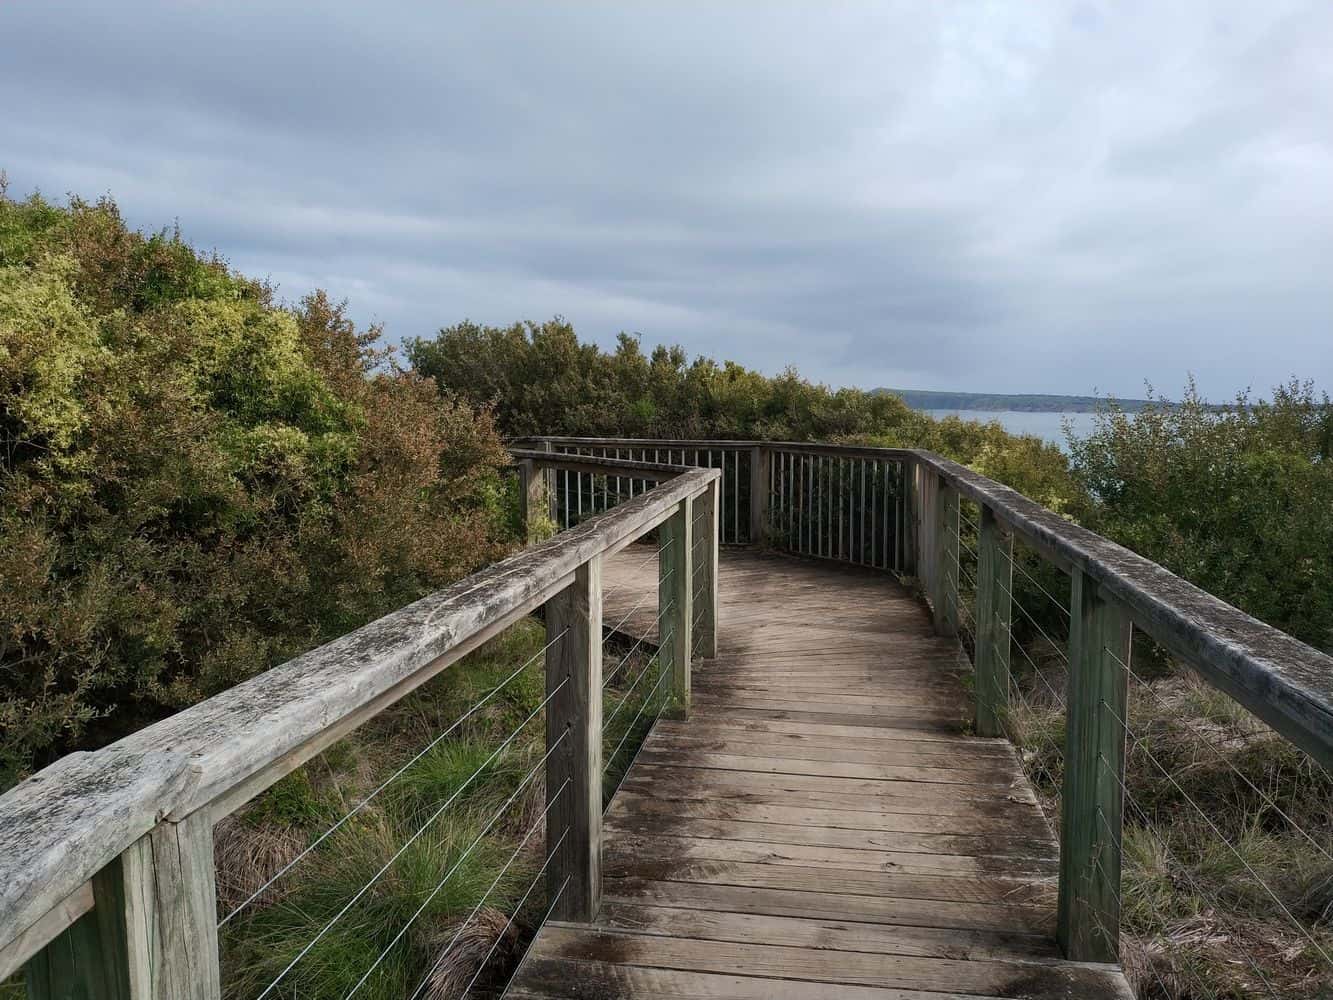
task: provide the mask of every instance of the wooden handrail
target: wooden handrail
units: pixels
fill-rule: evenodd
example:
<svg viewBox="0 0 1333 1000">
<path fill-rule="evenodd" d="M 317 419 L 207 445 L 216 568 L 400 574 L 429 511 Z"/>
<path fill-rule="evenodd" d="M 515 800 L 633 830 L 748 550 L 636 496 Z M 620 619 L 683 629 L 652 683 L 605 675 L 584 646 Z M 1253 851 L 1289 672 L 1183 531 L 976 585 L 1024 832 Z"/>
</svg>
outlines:
<svg viewBox="0 0 1333 1000">
<path fill-rule="evenodd" d="M 89 884 L 134 845 L 159 829 L 198 826 L 203 831 L 343 736 L 569 586 L 582 566 L 631 542 L 675 515 L 678 509 L 714 489 L 718 471 L 621 462 L 617 466 L 645 479 L 671 476 L 651 490 L 380 619 L 101 749 L 70 755 L 0 796 L 0 978 L 8 974 L 88 910 Z M 559 456 L 542 453 L 540 460 L 559 460 Z M 211 835 L 205 844 L 211 865 Z"/>
<path fill-rule="evenodd" d="M 1134 625 L 1177 656 L 1207 680 L 1325 766 L 1333 770 L 1333 658 L 1238 609 L 1135 552 L 1063 518 L 1016 491 L 931 452 L 911 452 L 916 460 L 939 474 L 955 491 L 988 509 L 1018 537 L 1067 572 L 1076 569 L 1129 609 Z"/>
</svg>

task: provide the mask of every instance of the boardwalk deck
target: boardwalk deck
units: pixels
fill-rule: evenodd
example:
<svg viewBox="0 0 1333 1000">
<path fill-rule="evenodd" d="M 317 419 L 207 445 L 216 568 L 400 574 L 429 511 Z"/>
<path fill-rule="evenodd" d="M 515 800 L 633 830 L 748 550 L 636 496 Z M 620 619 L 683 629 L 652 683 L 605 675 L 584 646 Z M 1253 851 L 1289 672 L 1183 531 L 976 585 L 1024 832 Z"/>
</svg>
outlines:
<svg viewBox="0 0 1333 1000">
<path fill-rule="evenodd" d="M 658 722 L 611 804 L 604 825 L 604 904 L 593 926 L 551 922 L 542 928 L 507 995 L 516 998 L 746 998 L 750 1000 L 939 1000 L 951 997 L 1131 997 L 1123 975 L 1115 968 L 1060 961 L 1052 939 L 1058 846 L 1008 743 L 966 736 L 959 653 L 953 641 L 936 637 L 921 605 L 883 574 L 744 550 L 722 554 L 719 656 L 696 667 L 690 720 Z M 657 582 L 649 551 L 639 546 L 617 555 L 605 568 L 606 622 L 618 622 Z M 628 631 L 649 632 L 656 611 L 650 598 L 622 626 Z"/>
</svg>

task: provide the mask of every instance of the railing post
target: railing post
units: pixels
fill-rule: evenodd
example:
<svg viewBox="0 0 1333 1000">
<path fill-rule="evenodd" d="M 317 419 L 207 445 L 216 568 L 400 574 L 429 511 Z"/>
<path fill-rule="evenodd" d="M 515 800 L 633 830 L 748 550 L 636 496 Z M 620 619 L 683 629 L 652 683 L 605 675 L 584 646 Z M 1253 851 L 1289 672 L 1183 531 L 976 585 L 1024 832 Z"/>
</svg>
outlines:
<svg viewBox="0 0 1333 1000">
<path fill-rule="evenodd" d="M 549 894 L 555 901 L 551 916 L 562 920 L 591 922 L 600 907 L 601 881 L 602 751 L 602 597 L 600 554 L 577 568 L 574 583 L 545 603 L 546 651 L 547 735 L 546 793 L 550 807 L 546 821 Z"/>
<path fill-rule="evenodd" d="M 548 467 L 542 477 L 545 488 L 547 503 L 547 514 L 552 524 L 558 527 L 559 523 L 558 516 L 558 502 L 556 480 L 556 470 Z M 540 443 L 540 450 L 550 453 L 554 452 L 553 442 L 544 438 Z"/>
<path fill-rule="evenodd" d="M 1011 649 L 1010 634 L 1012 611 L 1012 536 L 1001 528 L 990 508 L 982 505 L 980 515 L 977 574 L 975 671 L 976 675 L 976 731 L 980 736 L 993 737 L 1003 735 L 1003 716 L 1008 706 Z"/>
<path fill-rule="evenodd" d="M 1064 783 L 1061 804 L 1061 848 L 1057 937 L 1068 959 L 1112 963 L 1118 960 L 1120 909 L 1122 819 L 1127 711 L 1127 666 L 1130 658 L 1131 623 L 1123 608 L 1108 598 L 1076 568 L 1071 575 L 1071 620 Z"/>
<path fill-rule="evenodd" d="M 947 637 L 956 635 L 958 622 L 959 528 L 959 496 L 940 476 L 937 482 L 934 503 L 935 524 L 934 529 L 933 606 L 936 633 Z"/>
<path fill-rule="evenodd" d="M 659 654 L 662 663 L 672 670 L 672 705 L 668 716 L 681 719 L 689 717 L 692 628 L 693 620 L 691 579 L 693 572 L 692 532 L 693 504 L 689 497 L 681 501 L 676 510 L 661 526 L 659 566 Z"/>
<path fill-rule="evenodd" d="M 706 491 L 695 501 L 693 518 L 695 539 L 692 577 L 696 585 L 692 588 L 695 611 L 693 647 L 701 658 L 710 659 L 717 656 L 719 520 L 720 480 L 714 480 Z"/>
<path fill-rule="evenodd" d="M 767 539 L 769 528 L 769 495 L 771 451 L 766 445 L 758 445 L 751 448 L 750 463 L 750 545 L 762 545 Z"/>
<path fill-rule="evenodd" d="M 938 514 L 937 508 L 939 476 L 923 464 L 919 464 L 917 470 L 917 484 L 920 501 L 918 540 L 918 565 L 922 590 L 933 602 L 937 599 L 935 581 L 938 572 L 937 555 L 935 547 L 938 533 L 936 522 Z"/>
<path fill-rule="evenodd" d="M 911 459 L 904 459 L 900 464 L 901 515 L 899 529 L 902 534 L 900 547 L 902 562 L 898 569 L 905 576 L 917 576 L 919 572 L 918 565 L 918 512 L 920 504 L 917 483 L 919 463 Z"/>
<path fill-rule="evenodd" d="M 521 524 L 525 541 L 533 541 L 533 528 L 539 517 L 539 512 L 544 512 L 549 506 L 546 476 L 543 471 L 539 470 L 536 461 L 529 459 L 518 462 L 520 511 Z"/>
<path fill-rule="evenodd" d="M 204 809 L 178 822 L 162 822 L 93 878 L 95 906 L 29 962 L 25 970 L 29 1000 L 217 1000 L 221 997 L 211 819 Z"/>
</svg>

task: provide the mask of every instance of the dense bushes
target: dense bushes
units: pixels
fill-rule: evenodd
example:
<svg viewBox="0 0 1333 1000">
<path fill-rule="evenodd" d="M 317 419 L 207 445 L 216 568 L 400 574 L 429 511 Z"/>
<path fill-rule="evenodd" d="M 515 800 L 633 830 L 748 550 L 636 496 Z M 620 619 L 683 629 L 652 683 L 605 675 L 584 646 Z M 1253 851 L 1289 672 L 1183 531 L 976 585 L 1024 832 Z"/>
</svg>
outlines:
<svg viewBox="0 0 1333 1000">
<path fill-rule="evenodd" d="M 500 442 L 488 415 L 444 396 L 426 378 L 394 367 L 374 346 L 378 330 L 359 331 L 320 293 L 291 310 L 275 306 L 270 289 L 194 252 L 175 234 L 144 235 L 127 229 L 111 201 L 54 206 L 38 197 L 16 202 L 0 193 L 0 547 L 6 554 L 0 591 L 0 788 L 66 749 L 113 739 L 147 720 L 215 692 L 475 568 L 497 552 Z"/>
<path fill-rule="evenodd" d="M 1160 400 L 1130 418 L 1112 406 L 1102 410 L 1091 434 L 1071 442 L 1073 472 L 1081 488 L 1073 512 L 1079 521 L 1145 555 L 1236 606 L 1324 650 L 1333 649 L 1333 573 L 1329 573 L 1329 556 L 1333 551 L 1333 406 L 1308 383 L 1293 382 L 1274 388 L 1271 402 L 1253 402 L 1243 395 L 1227 413 L 1212 412 L 1190 384 L 1182 405 L 1164 405 Z"/>
<path fill-rule="evenodd" d="M 681 347 L 658 347 L 646 356 L 635 338 L 621 334 L 615 352 L 604 352 L 593 343 L 581 343 L 571 325 L 560 320 L 496 328 L 464 323 L 442 330 L 435 339 L 409 341 L 406 352 L 416 370 L 476 406 L 493 405 L 499 426 L 507 436 L 554 435 L 786 440 L 871 443 L 886 446 L 927 447 L 966 463 L 1062 511 L 1069 505 L 1075 488 L 1060 449 L 1035 437 L 1009 434 L 997 422 L 981 423 L 951 418 L 938 421 L 907 406 L 895 396 L 847 388 L 837 390 L 807 381 L 790 368 L 772 379 L 731 362 L 720 363 L 701 357 L 689 363 Z"/>
</svg>

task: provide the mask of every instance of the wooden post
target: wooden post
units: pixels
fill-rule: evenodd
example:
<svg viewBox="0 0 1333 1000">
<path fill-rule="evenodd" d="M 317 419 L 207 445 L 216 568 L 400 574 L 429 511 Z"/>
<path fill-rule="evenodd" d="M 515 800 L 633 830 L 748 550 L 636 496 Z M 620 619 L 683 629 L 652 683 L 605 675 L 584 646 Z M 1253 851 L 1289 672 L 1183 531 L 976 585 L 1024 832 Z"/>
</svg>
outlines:
<svg viewBox="0 0 1333 1000">
<path fill-rule="evenodd" d="M 221 992 L 218 952 L 212 830 L 207 810 L 201 810 L 179 822 L 162 822 L 93 878 L 95 906 L 29 962 L 25 971 L 29 1000 L 219 1000 Z"/>
<path fill-rule="evenodd" d="M 990 508 L 983 505 L 981 509 L 977 575 L 975 672 L 976 676 L 976 731 L 980 736 L 994 737 L 1003 735 L 1003 715 L 1008 706 L 1011 649 L 1010 632 L 1012 613 L 1012 535 L 1002 530 Z"/>
<path fill-rule="evenodd" d="M 920 463 L 917 468 L 917 483 L 920 500 L 918 542 L 919 551 L 918 563 L 921 585 L 925 594 L 934 602 L 937 596 L 935 581 L 938 573 L 938 565 L 936 556 L 937 526 L 937 488 L 940 481 L 938 475 Z"/>
<path fill-rule="evenodd" d="M 900 543 L 901 563 L 899 569 L 902 575 L 916 577 L 919 573 L 918 546 L 918 517 L 920 505 L 917 482 L 919 464 L 911 459 L 904 459 L 900 464 L 899 486 L 901 499 L 900 506 L 900 523 L 898 529 L 901 533 Z"/>
<path fill-rule="evenodd" d="M 1057 937 L 1066 957 L 1076 961 L 1111 962 L 1118 961 L 1123 793 L 1127 712 L 1127 679 L 1132 627 L 1125 610 L 1108 598 L 1076 568 L 1071 575 L 1071 615 L 1065 768 L 1061 807 L 1061 847 Z"/>
<path fill-rule="evenodd" d="M 719 520 L 719 502 L 720 481 L 715 480 L 706 492 L 694 502 L 694 529 L 695 537 L 693 579 L 693 600 L 696 607 L 694 647 L 701 658 L 711 659 L 717 656 Z"/>
<path fill-rule="evenodd" d="M 559 797 L 548 813 L 546 824 L 549 893 L 556 901 L 551 915 L 556 919 L 590 923 L 600 907 L 601 879 L 602 757 L 602 616 L 601 555 L 595 555 L 576 570 L 574 582 L 544 605 L 547 641 L 546 668 L 547 694 L 552 696 L 547 708 L 547 748 L 561 744 L 548 758 L 546 768 L 546 795 Z"/>
<path fill-rule="evenodd" d="M 957 492 L 945 483 L 942 478 L 937 483 L 934 507 L 935 520 L 934 531 L 934 552 L 935 556 L 933 598 L 934 621 L 937 634 L 944 636 L 957 635 L 958 625 L 959 530 L 959 498 Z"/>
<path fill-rule="evenodd" d="M 559 530 L 557 487 L 556 480 L 556 470 L 552 468 L 546 468 L 543 478 L 547 499 L 548 516 L 552 524 Z M 550 453 L 554 452 L 552 441 L 543 439 L 540 443 L 540 450 Z"/>
<path fill-rule="evenodd" d="M 518 462 L 520 501 L 520 516 L 525 540 L 534 541 L 533 527 L 539 516 L 539 512 L 544 512 L 549 506 L 547 492 L 546 477 L 534 460 L 528 459 Z"/>
<path fill-rule="evenodd" d="M 766 542 L 769 531 L 769 488 L 770 484 L 771 452 L 767 446 L 759 445 L 751 448 L 750 463 L 750 544 L 759 545 Z"/>
<path fill-rule="evenodd" d="M 128 939 L 126 922 L 125 889 L 121 861 L 118 857 L 91 880 L 95 907 L 56 937 L 25 965 L 24 976 L 29 1000 L 52 1000 L 77 997 L 89 1000 L 131 1000 Z"/>
<path fill-rule="evenodd" d="M 692 501 L 686 497 L 660 529 L 661 553 L 659 559 L 659 654 L 662 665 L 671 669 L 673 703 L 668 716 L 683 719 L 688 717 L 690 700 L 690 677 L 693 609 L 692 604 Z"/>
</svg>

